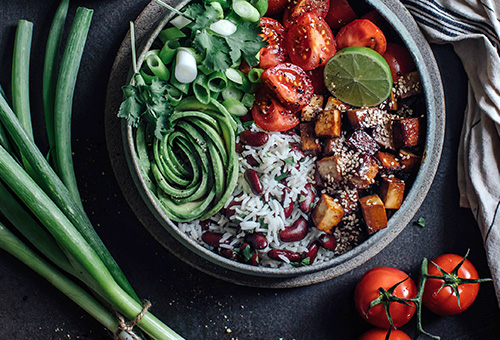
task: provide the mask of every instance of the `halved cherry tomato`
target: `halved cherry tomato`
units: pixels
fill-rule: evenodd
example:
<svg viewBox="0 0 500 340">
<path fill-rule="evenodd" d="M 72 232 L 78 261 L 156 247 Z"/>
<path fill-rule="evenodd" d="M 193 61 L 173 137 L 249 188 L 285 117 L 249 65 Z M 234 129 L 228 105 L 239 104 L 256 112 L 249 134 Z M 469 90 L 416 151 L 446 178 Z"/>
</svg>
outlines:
<svg viewBox="0 0 500 340">
<path fill-rule="evenodd" d="M 259 67 L 266 69 L 282 63 L 286 60 L 287 55 L 286 55 L 284 39 L 285 39 L 285 29 L 278 21 L 271 18 L 261 17 L 260 22 L 263 34 L 261 35 L 268 44 L 268 46 L 260 50 L 260 60 Z"/>
<path fill-rule="evenodd" d="M 387 329 L 373 329 L 364 333 L 360 336 L 358 340 L 386 340 L 386 338 L 388 331 Z M 400 330 L 391 330 L 391 333 L 388 339 L 389 340 L 411 340 L 411 339 L 407 334 Z"/>
<path fill-rule="evenodd" d="M 381 30 L 372 22 L 366 19 L 356 19 L 342 28 L 340 30 L 335 38 L 337 44 L 337 48 L 340 50 L 346 47 L 355 46 L 359 46 L 368 47 L 383 55 L 385 52 L 387 44 L 385 36 Z"/>
<path fill-rule="evenodd" d="M 469 308 L 476 298 L 479 290 L 479 283 L 458 284 L 457 288 L 460 296 L 460 307 L 458 304 L 457 295 L 449 284 L 442 287 L 444 281 L 437 279 L 428 279 L 425 285 L 423 296 L 423 304 L 433 312 L 439 315 L 454 315 L 462 312 Z M 455 254 L 444 254 L 432 260 L 428 265 L 428 275 L 444 276 L 433 263 L 437 264 L 447 273 L 451 273 L 455 268 L 463 259 L 463 257 Z M 479 279 L 477 271 L 473 265 L 469 260 L 466 260 L 458 270 L 456 277 L 464 279 Z"/>
<path fill-rule="evenodd" d="M 261 78 L 262 82 L 272 91 L 274 92 L 284 107 L 292 112 L 297 112 L 309 103 L 314 92 L 311 81 L 306 72 L 296 65 L 289 63 L 281 64 L 268 69 L 262 73 Z"/>
<path fill-rule="evenodd" d="M 298 125 L 300 121 L 296 114 L 293 113 L 283 107 L 277 98 L 270 94 L 266 93 L 269 90 L 262 88 L 257 92 L 255 101 L 252 110 L 252 115 L 255 122 L 259 127 L 269 131 L 286 131 L 291 129 Z"/>
<path fill-rule="evenodd" d="M 322 66 L 316 68 L 312 70 L 306 71 L 306 74 L 310 77 L 314 91 L 314 93 L 319 94 L 320 94 L 326 91 L 326 88 L 324 78 L 324 66 Z"/>
<path fill-rule="evenodd" d="M 287 33 L 285 42 L 291 61 L 305 70 L 311 70 L 319 66 L 323 66 L 336 52 L 335 40 L 332 31 L 326 22 L 320 17 L 311 13 L 305 13 L 296 20 L 289 28 Z"/>
<path fill-rule="evenodd" d="M 328 12 L 324 20 L 328 23 L 332 30 L 339 30 L 339 29 L 357 18 L 357 16 L 347 1 L 348 0 L 330 0 L 330 7 Z"/>
<path fill-rule="evenodd" d="M 392 76 L 394 82 L 397 82 L 400 77 L 407 74 L 415 69 L 415 64 L 410 53 L 405 46 L 392 43 L 387 43 L 386 51 L 383 55 L 384 59 L 386 60 L 390 67 Z"/>
<path fill-rule="evenodd" d="M 284 11 L 287 4 L 288 0 L 268 0 L 268 9 L 266 13 L 266 15 L 270 16 L 279 14 L 283 12 Z"/>
<path fill-rule="evenodd" d="M 302 15 L 306 13 L 311 13 L 316 15 L 319 17 L 325 18 L 329 10 L 330 4 L 330 0 L 297 0 L 295 1 L 290 1 L 290 5 L 285 9 L 283 16 L 282 22 L 285 28 L 289 28 L 291 24 L 295 21 Z"/>
<path fill-rule="evenodd" d="M 369 309 L 370 303 L 380 296 L 379 288 L 385 289 L 386 291 L 397 284 L 392 294 L 399 298 L 415 298 L 417 291 L 414 281 L 405 273 L 395 268 L 387 267 L 375 267 L 364 274 L 356 286 L 354 299 L 356 308 L 359 314 L 368 322 L 376 327 L 385 328 L 390 328 L 391 326 L 389 321 L 383 304 L 376 304 Z M 410 302 L 409 305 L 400 302 L 392 301 L 389 308 L 391 317 L 394 325 L 397 328 L 407 323 L 412 317 L 416 310 L 414 303 Z"/>
<path fill-rule="evenodd" d="M 384 28 L 387 24 L 387 22 L 383 16 L 377 11 L 375 10 L 371 10 L 359 18 L 362 19 L 366 19 L 371 21 L 372 22 L 384 32 Z"/>
</svg>

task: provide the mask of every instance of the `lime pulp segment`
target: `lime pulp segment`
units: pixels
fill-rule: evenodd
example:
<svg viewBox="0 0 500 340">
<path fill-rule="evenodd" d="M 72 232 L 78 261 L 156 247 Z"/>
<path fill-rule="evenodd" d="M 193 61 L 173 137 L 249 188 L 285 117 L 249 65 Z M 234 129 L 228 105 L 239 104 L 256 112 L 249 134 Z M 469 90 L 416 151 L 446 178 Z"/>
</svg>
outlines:
<svg viewBox="0 0 500 340">
<path fill-rule="evenodd" d="M 370 48 L 364 47 L 349 47 L 340 51 L 327 62 L 324 73 L 325 83 L 329 91 L 338 99 L 348 104 L 359 107 L 366 107 L 377 106 L 389 97 L 393 86 L 393 82 L 389 65 L 382 56 Z"/>
</svg>

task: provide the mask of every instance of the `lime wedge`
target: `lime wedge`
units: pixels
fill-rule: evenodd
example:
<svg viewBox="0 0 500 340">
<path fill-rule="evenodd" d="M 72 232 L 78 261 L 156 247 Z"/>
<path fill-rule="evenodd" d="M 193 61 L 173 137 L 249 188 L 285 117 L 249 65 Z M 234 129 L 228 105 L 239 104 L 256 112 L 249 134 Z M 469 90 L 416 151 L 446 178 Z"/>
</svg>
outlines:
<svg viewBox="0 0 500 340">
<path fill-rule="evenodd" d="M 380 54 L 369 48 L 365 47 L 347 47 L 338 52 L 326 63 L 324 72 L 325 84 L 329 91 L 338 99 L 348 104 L 359 107 L 366 107 L 377 106 L 389 97 L 392 89 L 393 83 L 390 67 L 385 60 Z"/>
</svg>

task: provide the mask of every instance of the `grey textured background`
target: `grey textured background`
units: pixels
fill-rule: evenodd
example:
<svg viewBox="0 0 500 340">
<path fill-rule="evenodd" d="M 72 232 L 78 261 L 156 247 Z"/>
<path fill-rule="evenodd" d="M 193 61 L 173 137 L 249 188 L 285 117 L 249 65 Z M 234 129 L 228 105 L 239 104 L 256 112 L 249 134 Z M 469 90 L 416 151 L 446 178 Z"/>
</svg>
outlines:
<svg viewBox="0 0 500 340">
<path fill-rule="evenodd" d="M 135 19 L 149 0 L 110 0 L 106 1 L 73 1 L 70 8 L 70 18 L 79 5 L 95 9 L 94 19 L 85 52 L 75 95 L 73 141 L 76 172 L 85 207 L 99 233 L 141 297 L 153 301 L 153 311 L 170 326 L 188 339 L 354 339 L 370 327 L 357 316 L 352 301 L 355 284 L 365 271 L 377 265 L 393 266 L 409 272 L 416 280 L 420 262 L 423 257 L 431 258 L 445 252 L 462 254 L 471 249 L 470 259 L 477 267 L 482 278 L 489 275 L 480 235 L 470 211 L 458 208 L 458 190 L 456 184 L 456 155 L 466 95 L 466 78 L 461 64 L 449 46 L 433 46 L 443 79 L 447 109 L 447 128 L 442 160 L 434 184 L 415 218 L 424 217 L 427 222 L 426 228 L 410 225 L 381 253 L 354 271 L 326 282 L 307 287 L 283 290 L 245 288 L 212 278 L 193 269 L 168 253 L 147 233 L 128 207 L 115 180 L 107 154 L 104 127 L 104 100 L 109 73 L 117 50 L 128 29 L 128 21 Z M 4 252 L 0 252 L 0 339 L 80 339 L 97 340 L 111 338 L 103 328 L 59 292 Z M 22 18 L 35 22 L 32 61 L 31 103 L 35 128 L 42 132 L 41 74 L 46 36 L 58 1 L 0 0 L 0 82 L 9 94 L 12 49 L 16 22 Z M 484 284 L 474 305 L 462 315 L 441 318 L 424 311 L 424 328 L 446 339 L 497 339 L 500 329 L 500 314 L 491 284 Z M 43 134 L 39 133 L 35 136 L 41 147 L 45 145 Z M 410 332 L 413 326 L 411 321 L 404 329 Z"/>
</svg>

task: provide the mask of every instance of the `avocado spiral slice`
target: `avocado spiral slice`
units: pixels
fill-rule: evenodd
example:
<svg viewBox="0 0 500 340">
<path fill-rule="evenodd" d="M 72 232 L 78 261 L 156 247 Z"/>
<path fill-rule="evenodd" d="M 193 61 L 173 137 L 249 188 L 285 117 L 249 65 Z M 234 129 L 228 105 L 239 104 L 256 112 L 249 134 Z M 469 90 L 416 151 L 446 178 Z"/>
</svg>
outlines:
<svg viewBox="0 0 500 340">
<path fill-rule="evenodd" d="M 225 204 L 235 189 L 239 170 L 237 155 L 235 149 L 235 134 L 236 124 L 233 118 L 221 104 L 214 100 L 207 104 L 203 104 L 191 97 L 183 100 L 175 109 L 174 113 L 169 117 L 173 127 L 172 131 L 167 133 L 162 140 L 155 138 L 152 142 L 152 152 L 148 153 L 147 160 L 141 144 L 148 138 L 143 131 L 138 130 L 136 135 L 139 164 L 142 171 L 149 174 L 148 187 L 156 196 L 165 213 L 174 222 L 185 222 L 200 218 L 204 220 L 216 214 Z"/>
</svg>

